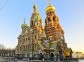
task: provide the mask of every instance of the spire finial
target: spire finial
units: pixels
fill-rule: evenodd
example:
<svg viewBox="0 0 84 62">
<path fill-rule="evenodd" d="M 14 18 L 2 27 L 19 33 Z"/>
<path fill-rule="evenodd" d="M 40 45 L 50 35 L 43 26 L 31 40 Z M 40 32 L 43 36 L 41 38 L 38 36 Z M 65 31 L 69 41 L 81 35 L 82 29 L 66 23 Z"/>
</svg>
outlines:
<svg viewBox="0 0 84 62">
<path fill-rule="evenodd" d="M 35 1 L 33 0 L 32 1 L 35 6 Z"/>
<path fill-rule="evenodd" d="M 24 19 L 24 25 L 25 23 L 25 17 Z"/>
<path fill-rule="evenodd" d="M 33 6 L 34 12 L 34 13 L 38 13 L 37 5 L 35 5 Z"/>
<path fill-rule="evenodd" d="M 48 4 L 50 5 L 50 0 L 48 0 Z"/>
<path fill-rule="evenodd" d="M 33 4 L 34 2 L 33 10 L 34 8 L 34 13 L 38 13 L 37 6 L 35 3 L 35 0 L 32 0 Z"/>
</svg>

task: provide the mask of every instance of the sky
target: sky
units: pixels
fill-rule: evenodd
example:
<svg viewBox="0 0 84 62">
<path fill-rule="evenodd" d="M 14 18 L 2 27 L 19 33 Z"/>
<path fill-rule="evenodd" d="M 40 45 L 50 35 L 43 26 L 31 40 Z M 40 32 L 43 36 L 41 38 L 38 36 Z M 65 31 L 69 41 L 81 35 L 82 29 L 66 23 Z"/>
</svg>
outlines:
<svg viewBox="0 0 84 62">
<path fill-rule="evenodd" d="M 45 9 L 48 5 L 48 0 L 34 0 L 34 2 L 31 1 L 33 0 L 0 0 L 0 44 L 2 44 L 7 48 L 15 48 L 17 44 L 18 43 L 17 38 L 21 32 L 21 25 L 23 22 L 25 17 L 26 21 L 26 22 L 29 26 L 30 24 L 30 18 L 33 12 L 33 7 L 34 3 L 37 4 L 39 13 L 41 16 L 42 20 L 42 24 L 45 25 L 45 17 L 46 19 Z M 60 21 L 59 21 L 64 30 L 65 34 L 65 39 L 68 46 L 69 47 L 76 51 L 79 51 L 84 52 L 84 0 L 51 0 L 51 4 L 55 6 L 56 10 L 56 14 L 59 18 Z"/>
</svg>

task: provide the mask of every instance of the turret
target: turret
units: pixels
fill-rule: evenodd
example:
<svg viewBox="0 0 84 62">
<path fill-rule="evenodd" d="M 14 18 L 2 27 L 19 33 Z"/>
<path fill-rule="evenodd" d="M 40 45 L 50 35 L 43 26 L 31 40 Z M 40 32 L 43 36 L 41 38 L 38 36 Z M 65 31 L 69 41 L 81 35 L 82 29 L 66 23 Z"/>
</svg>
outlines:
<svg viewBox="0 0 84 62">
<path fill-rule="evenodd" d="M 56 40 L 61 39 L 62 34 L 60 34 L 64 31 L 63 30 L 59 22 L 59 18 L 58 17 L 55 13 L 56 10 L 54 6 L 50 4 L 49 4 L 46 9 L 45 11 L 46 13 L 45 26 L 45 32 L 47 37 L 53 36 L 52 37 L 52 41 L 58 41 Z"/>
<path fill-rule="evenodd" d="M 42 40 L 41 39 L 43 36 L 43 32 L 42 21 L 41 16 L 39 14 L 37 7 L 37 5 L 34 5 L 33 8 L 34 10 L 30 20 L 30 26 L 33 30 L 38 32 L 38 40 Z"/>
</svg>

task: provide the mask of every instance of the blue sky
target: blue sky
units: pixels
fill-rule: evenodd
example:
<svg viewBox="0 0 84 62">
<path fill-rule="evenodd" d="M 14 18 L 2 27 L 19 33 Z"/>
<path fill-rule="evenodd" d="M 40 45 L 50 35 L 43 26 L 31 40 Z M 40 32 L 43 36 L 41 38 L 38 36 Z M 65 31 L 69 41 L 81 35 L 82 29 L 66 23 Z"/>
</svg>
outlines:
<svg viewBox="0 0 84 62">
<path fill-rule="evenodd" d="M 9 0 L 7 4 L 5 4 L 6 5 L 2 8 L 1 8 L 4 4 L 7 0 L 0 0 L 0 9 L 1 7 L 0 12 L 0 44 L 2 44 L 6 46 L 8 48 L 15 48 L 15 47 L 17 44 L 18 43 L 17 38 L 19 35 L 21 31 L 21 25 L 23 22 L 24 17 L 26 20 L 26 22 L 29 26 L 30 21 L 30 17 L 31 17 L 33 11 L 33 7 L 34 3 L 33 4 L 32 0 Z M 76 50 L 80 51 L 79 50 L 83 52 L 84 52 L 84 27 L 83 28 L 84 24 L 84 0 L 51 0 L 51 4 L 55 6 L 56 10 L 56 14 L 58 15 L 60 22 L 60 23 L 64 30 L 65 34 L 65 37 L 66 43 L 69 45 L 67 46 L 73 48 L 71 49 L 78 51 Z M 48 4 L 47 0 L 35 0 L 36 5 L 37 3 L 39 13 L 40 13 L 42 20 L 43 26 L 45 23 L 45 17 L 46 17 L 45 13 L 45 9 L 48 5 Z"/>
</svg>

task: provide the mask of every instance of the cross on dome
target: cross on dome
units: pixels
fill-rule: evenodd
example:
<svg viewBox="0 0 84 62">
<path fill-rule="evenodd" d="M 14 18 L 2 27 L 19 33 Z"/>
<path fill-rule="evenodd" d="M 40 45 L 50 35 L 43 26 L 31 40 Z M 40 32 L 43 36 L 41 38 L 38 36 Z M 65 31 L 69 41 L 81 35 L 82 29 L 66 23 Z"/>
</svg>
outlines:
<svg viewBox="0 0 84 62">
<path fill-rule="evenodd" d="M 50 5 L 50 0 L 48 0 L 48 4 Z"/>
<path fill-rule="evenodd" d="M 25 23 L 25 17 L 24 19 L 24 25 Z"/>
</svg>

